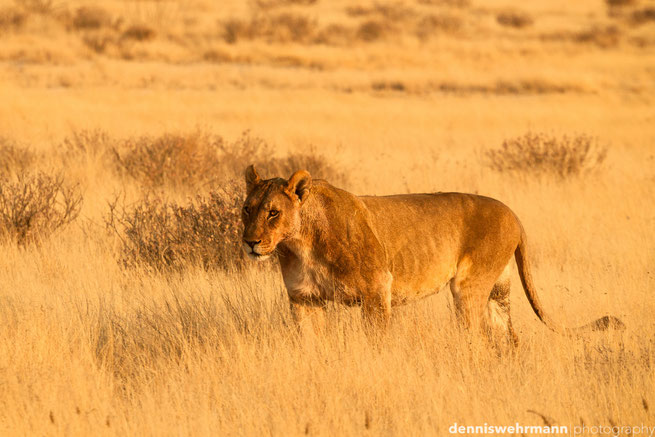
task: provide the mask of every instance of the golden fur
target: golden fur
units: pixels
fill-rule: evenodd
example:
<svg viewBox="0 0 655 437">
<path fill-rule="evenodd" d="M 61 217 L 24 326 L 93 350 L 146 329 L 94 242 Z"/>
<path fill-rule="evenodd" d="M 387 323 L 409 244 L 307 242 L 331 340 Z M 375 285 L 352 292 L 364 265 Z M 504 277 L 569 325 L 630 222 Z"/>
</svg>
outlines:
<svg viewBox="0 0 655 437">
<path fill-rule="evenodd" d="M 551 329 L 561 332 L 575 331 L 559 327 L 544 312 L 531 279 L 526 253 L 526 235 L 518 218 L 505 204 L 490 198 L 471 194 L 453 193 L 416 194 L 384 196 L 356 196 L 320 180 L 313 180 L 306 170 L 297 171 L 289 179 L 277 178 L 262 180 L 251 165 L 246 171 L 247 196 L 244 206 L 244 249 L 251 258 L 264 259 L 277 249 L 282 272 L 294 315 L 301 323 L 307 314 L 320 312 L 324 301 L 331 300 L 350 305 L 362 304 L 365 317 L 387 322 L 392 307 L 436 293 L 445 285 L 450 284 L 458 320 L 465 326 L 480 325 L 494 331 L 500 330 L 507 339 L 516 341 L 509 313 L 509 277 L 511 257 L 515 255 L 519 273 L 526 295 L 537 316 Z M 623 326 L 618 319 L 607 316 L 575 330 L 594 330 Z"/>
</svg>

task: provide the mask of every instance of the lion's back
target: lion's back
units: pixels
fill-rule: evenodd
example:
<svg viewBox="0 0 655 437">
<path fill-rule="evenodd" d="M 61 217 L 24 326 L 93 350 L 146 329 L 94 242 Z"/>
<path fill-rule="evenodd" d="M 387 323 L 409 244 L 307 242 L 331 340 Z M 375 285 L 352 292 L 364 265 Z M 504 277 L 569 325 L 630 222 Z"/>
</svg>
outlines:
<svg viewBox="0 0 655 437">
<path fill-rule="evenodd" d="M 502 241 L 510 245 L 517 243 L 520 233 L 518 220 L 512 211 L 500 201 L 487 197 L 463 193 L 424 193 L 387 196 L 365 196 L 359 197 L 370 213 L 372 222 L 379 239 L 385 248 L 389 262 L 389 267 L 398 285 L 423 289 L 438 288 L 449 279 L 460 258 L 468 251 L 479 245 Z"/>
</svg>

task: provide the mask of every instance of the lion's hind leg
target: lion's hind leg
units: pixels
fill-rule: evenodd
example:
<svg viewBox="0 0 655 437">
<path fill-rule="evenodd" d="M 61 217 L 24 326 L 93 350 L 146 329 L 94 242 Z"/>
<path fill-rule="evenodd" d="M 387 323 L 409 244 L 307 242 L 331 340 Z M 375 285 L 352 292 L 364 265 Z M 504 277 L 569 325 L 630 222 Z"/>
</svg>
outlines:
<svg viewBox="0 0 655 437">
<path fill-rule="evenodd" d="M 508 264 L 501 275 L 496 282 L 493 287 L 486 306 L 485 325 L 489 335 L 493 341 L 505 342 L 514 347 L 518 345 L 518 339 L 512 325 L 510 310 L 510 290 L 511 286 L 510 273 L 510 264 Z"/>
<path fill-rule="evenodd" d="M 516 344 L 516 336 L 512 327 L 509 309 L 510 273 L 509 262 L 500 275 L 488 270 L 481 264 L 474 265 L 469 259 L 465 258 L 460 262 L 456 276 L 451 282 L 451 288 L 457 319 L 461 327 L 473 332 L 483 332 L 494 342 L 499 339 L 510 344 Z"/>
</svg>

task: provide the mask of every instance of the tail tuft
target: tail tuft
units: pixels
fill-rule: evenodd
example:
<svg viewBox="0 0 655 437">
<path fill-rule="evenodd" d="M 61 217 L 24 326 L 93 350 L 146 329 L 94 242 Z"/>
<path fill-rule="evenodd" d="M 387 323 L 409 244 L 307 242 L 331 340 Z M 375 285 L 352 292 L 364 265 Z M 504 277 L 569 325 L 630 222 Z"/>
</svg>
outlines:
<svg viewBox="0 0 655 437">
<path fill-rule="evenodd" d="M 626 329 L 625 324 L 619 319 L 613 316 L 607 315 L 585 326 L 585 327 L 592 331 L 620 330 L 621 331 Z"/>
<path fill-rule="evenodd" d="M 536 290 L 531 277 L 526 250 L 526 238 L 524 230 L 521 225 L 521 235 L 519 243 L 515 251 L 515 256 L 519 274 L 526 295 L 534 311 L 539 318 L 547 327 L 556 332 L 567 334 L 575 334 L 592 331 L 598 331 L 617 330 L 621 331 L 625 329 L 625 325 L 622 321 L 615 317 L 607 315 L 599 319 L 580 327 L 572 328 L 564 328 L 557 324 L 544 312 L 543 307 L 537 295 Z"/>
</svg>

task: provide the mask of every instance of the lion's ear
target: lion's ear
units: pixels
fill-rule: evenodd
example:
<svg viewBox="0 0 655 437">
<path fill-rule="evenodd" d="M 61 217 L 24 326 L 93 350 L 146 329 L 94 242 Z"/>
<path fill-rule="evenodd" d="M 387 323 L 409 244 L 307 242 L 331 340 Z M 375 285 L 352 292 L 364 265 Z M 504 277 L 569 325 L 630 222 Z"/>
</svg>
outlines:
<svg viewBox="0 0 655 437">
<path fill-rule="evenodd" d="M 289 178 L 286 190 L 292 197 L 296 195 L 301 203 L 306 199 L 308 195 L 312 185 L 312 179 L 310 173 L 305 170 L 300 170 L 296 172 Z"/>
<path fill-rule="evenodd" d="M 245 176 L 246 188 L 247 194 L 250 194 L 255 187 L 261 182 L 261 179 L 254 166 L 255 165 L 251 165 L 246 168 L 245 172 Z"/>
</svg>

